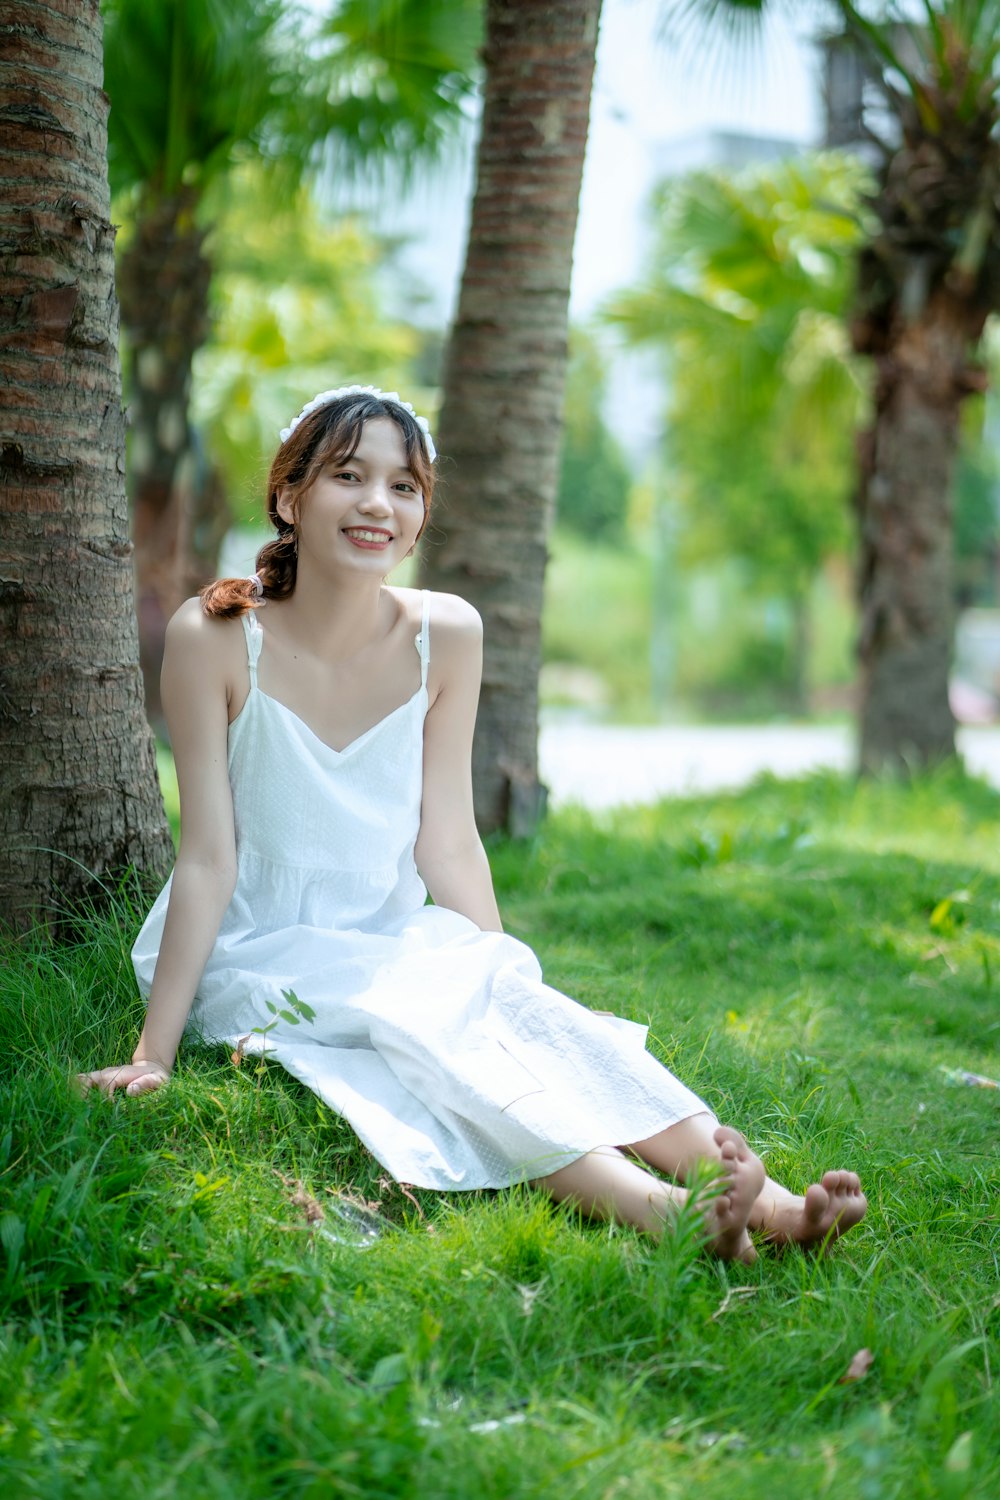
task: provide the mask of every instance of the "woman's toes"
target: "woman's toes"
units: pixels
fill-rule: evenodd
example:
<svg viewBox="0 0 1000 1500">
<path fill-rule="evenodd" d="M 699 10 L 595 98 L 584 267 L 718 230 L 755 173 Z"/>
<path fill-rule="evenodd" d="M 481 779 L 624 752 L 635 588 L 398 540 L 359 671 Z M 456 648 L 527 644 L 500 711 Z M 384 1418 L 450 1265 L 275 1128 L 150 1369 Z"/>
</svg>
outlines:
<svg viewBox="0 0 1000 1500">
<path fill-rule="evenodd" d="M 731 1127 L 719 1126 L 713 1134 L 713 1139 L 722 1151 L 727 1145 L 733 1149 L 734 1154 L 739 1155 L 741 1147 L 743 1152 L 750 1153 L 745 1139 L 740 1132 Z"/>
<path fill-rule="evenodd" d="M 803 1214 L 807 1225 L 812 1230 L 821 1231 L 824 1219 L 828 1215 L 833 1194 L 836 1190 L 836 1184 L 829 1180 L 838 1178 L 839 1174 L 835 1172 L 827 1172 L 824 1176 L 821 1184 L 811 1184 L 805 1193 Z"/>
</svg>

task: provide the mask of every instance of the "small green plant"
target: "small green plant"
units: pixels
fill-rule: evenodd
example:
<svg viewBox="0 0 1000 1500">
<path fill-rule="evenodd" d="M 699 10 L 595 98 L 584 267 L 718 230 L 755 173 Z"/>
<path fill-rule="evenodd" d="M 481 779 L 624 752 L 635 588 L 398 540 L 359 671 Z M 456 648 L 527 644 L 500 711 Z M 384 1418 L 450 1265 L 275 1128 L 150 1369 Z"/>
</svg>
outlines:
<svg viewBox="0 0 1000 1500">
<path fill-rule="evenodd" d="M 279 1007 L 269 1000 L 265 1000 L 265 1007 L 272 1016 L 272 1021 L 264 1025 L 252 1028 L 251 1034 L 265 1037 L 283 1022 L 296 1027 L 303 1021 L 310 1023 L 315 1020 L 315 1011 L 306 1003 L 298 999 L 293 990 L 285 990 L 281 994 L 288 1004 L 284 1007 Z"/>
</svg>

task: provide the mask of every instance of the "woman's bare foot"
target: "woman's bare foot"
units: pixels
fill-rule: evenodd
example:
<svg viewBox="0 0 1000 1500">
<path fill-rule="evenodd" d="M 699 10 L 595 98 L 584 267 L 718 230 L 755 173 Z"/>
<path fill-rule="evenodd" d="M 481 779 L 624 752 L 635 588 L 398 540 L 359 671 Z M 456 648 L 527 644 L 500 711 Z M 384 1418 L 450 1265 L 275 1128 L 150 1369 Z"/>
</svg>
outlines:
<svg viewBox="0 0 1000 1500">
<path fill-rule="evenodd" d="M 750 1227 L 762 1230 L 767 1242 L 778 1245 L 797 1244 L 809 1249 L 822 1250 L 863 1219 L 868 1204 L 856 1173 L 845 1171 L 827 1171 L 820 1182 L 810 1186 L 802 1198 L 768 1180 L 750 1216 Z"/>
<path fill-rule="evenodd" d="M 738 1131 L 729 1127 L 719 1127 L 712 1136 L 721 1153 L 721 1173 L 714 1185 L 717 1190 L 707 1209 L 708 1248 L 721 1258 L 751 1263 L 756 1259 L 756 1253 L 748 1233 L 748 1225 L 752 1210 L 760 1195 L 766 1180 L 765 1168 Z"/>
</svg>

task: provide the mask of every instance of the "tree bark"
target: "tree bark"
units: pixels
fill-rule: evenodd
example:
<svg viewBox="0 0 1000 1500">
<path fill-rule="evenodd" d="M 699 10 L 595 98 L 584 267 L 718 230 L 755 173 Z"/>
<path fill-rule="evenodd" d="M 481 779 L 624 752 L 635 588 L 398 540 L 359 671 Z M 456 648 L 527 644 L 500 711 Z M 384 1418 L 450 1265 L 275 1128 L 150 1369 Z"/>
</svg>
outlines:
<svg viewBox="0 0 1000 1500">
<path fill-rule="evenodd" d="M 104 878 L 132 863 L 143 871 L 163 871 L 173 853 L 156 777 L 154 749 L 144 714 L 139 673 L 124 474 L 124 432 L 117 347 L 118 325 L 106 156 L 107 101 L 102 89 L 102 27 L 98 0 L 8 0 L 0 33 L 0 329 L 5 349 L 5 378 L 0 387 L 0 485 L 4 522 L 0 548 L 0 627 L 3 637 L 4 674 L 0 711 L 0 920 L 17 928 L 50 919 L 66 900 L 101 897 Z"/>
<path fill-rule="evenodd" d="M 567 347 L 568 298 L 601 0 L 488 0 L 485 49 L 486 81 L 476 189 L 457 316 L 448 345 L 438 440 L 443 457 L 443 497 L 422 552 L 421 579 L 426 586 L 459 593 L 478 607 L 486 625 L 483 685 L 473 756 L 476 812 L 481 829 L 531 833 L 545 806 L 537 771 L 537 727 L 540 630 L 546 547 L 557 491 Z"/>
<path fill-rule="evenodd" d="M 185 597 L 213 574 L 199 577 L 191 521 L 208 496 L 218 497 L 218 485 L 200 494 L 201 481 L 188 418 L 193 358 L 208 334 L 211 266 L 203 250 L 204 234 L 196 220 L 199 198 L 196 188 L 188 188 L 161 198 L 150 189 L 144 194 L 131 241 L 119 257 L 118 282 L 129 360 L 129 472 L 132 506 L 140 653 L 148 715 L 153 726 L 162 729 L 159 683 L 166 623 Z"/>
<path fill-rule="evenodd" d="M 947 695 L 953 636 L 953 558 L 952 495 L 961 401 L 982 379 L 967 367 L 968 350 L 976 332 L 969 324 L 972 310 L 942 290 L 930 299 L 918 320 L 898 323 L 876 360 L 875 422 L 861 438 L 858 504 L 860 539 L 859 567 L 860 767 L 863 772 L 929 766 L 955 754 L 954 721 Z"/>
</svg>

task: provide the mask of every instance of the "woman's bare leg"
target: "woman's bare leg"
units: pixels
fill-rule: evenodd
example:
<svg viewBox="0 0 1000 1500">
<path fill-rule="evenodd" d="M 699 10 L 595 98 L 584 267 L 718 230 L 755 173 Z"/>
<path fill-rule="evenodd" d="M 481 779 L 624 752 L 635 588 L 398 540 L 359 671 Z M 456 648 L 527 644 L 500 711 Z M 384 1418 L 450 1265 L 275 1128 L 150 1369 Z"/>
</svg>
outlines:
<svg viewBox="0 0 1000 1500">
<path fill-rule="evenodd" d="M 564 1168 L 534 1180 L 533 1185 L 544 1188 L 556 1201 L 573 1200 L 589 1215 L 628 1223 L 658 1238 L 688 1196 L 684 1189 L 662 1182 L 611 1145 L 596 1148 Z M 721 1142 L 713 1159 L 720 1163 L 720 1173 L 713 1196 L 705 1203 L 706 1246 L 723 1259 L 754 1260 L 755 1254 L 747 1232 L 748 1213 L 759 1192 L 759 1180 L 749 1164 L 730 1143 Z"/>
<path fill-rule="evenodd" d="M 859 1223 L 868 1206 L 856 1173 L 832 1171 L 825 1173 L 820 1182 L 810 1186 L 804 1196 L 797 1195 L 765 1175 L 749 1216 L 749 1228 L 762 1231 L 770 1242 L 820 1247 Z M 690 1117 L 649 1138 L 630 1144 L 626 1149 L 654 1167 L 682 1181 L 699 1161 L 719 1160 L 718 1124 L 708 1112 Z"/>
</svg>

